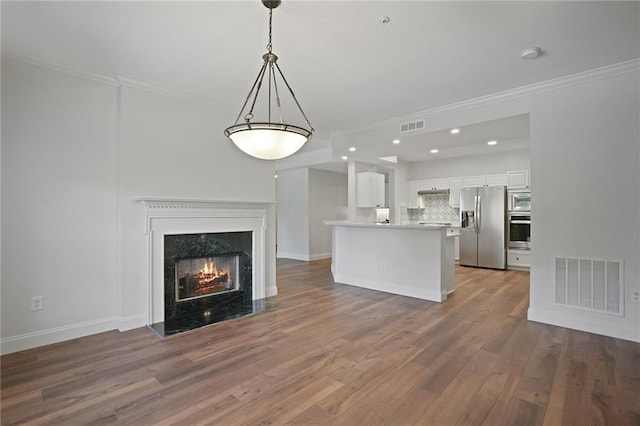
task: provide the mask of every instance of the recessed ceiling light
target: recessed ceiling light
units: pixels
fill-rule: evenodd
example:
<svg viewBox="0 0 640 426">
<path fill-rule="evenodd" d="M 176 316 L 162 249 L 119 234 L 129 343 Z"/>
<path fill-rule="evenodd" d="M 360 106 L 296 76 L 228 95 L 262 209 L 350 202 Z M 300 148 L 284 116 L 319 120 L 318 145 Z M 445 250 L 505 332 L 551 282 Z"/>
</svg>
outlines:
<svg viewBox="0 0 640 426">
<path fill-rule="evenodd" d="M 430 153 L 434 154 L 439 152 L 438 149 L 432 149 L 431 148 Z"/>
<path fill-rule="evenodd" d="M 497 141 L 493 140 L 489 141 L 488 140 L 487 145 L 488 145 L 492 146 L 497 145 Z"/>
<path fill-rule="evenodd" d="M 357 150 L 356 149 L 355 147 L 351 147 L 350 146 L 349 151 L 353 152 Z"/>
<path fill-rule="evenodd" d="M 459 128 L 454 128 L 450 130 L 450 133 L 453 134 L 457 134 L 461 131 L 460 130 Z"/>
<path fill-rule="evenodd" d="M 394 141 L 393 139 L 393 144 L 400 144 L 400 140 L 399 139 L 395 139 Z"/>
<path fill-rule="evenodd" d="M 346 160 L 349 158 L 346 156 L 342 156 L 342 160 Z"/>
</svg>

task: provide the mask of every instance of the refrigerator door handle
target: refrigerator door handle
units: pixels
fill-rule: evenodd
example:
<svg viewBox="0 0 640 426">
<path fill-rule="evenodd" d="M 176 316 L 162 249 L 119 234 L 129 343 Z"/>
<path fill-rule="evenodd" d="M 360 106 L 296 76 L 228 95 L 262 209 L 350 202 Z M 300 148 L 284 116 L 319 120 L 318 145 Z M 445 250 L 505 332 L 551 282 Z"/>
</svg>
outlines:
<svg viewBox="0 0 640 426">
<path fill-rule="evenodd" d="M 476 233 L 478 234 L 480 233 L 481 225 L 481 204 L 482 204 L 481 200 L 481 196 L 477 196 L 477 205 L 476 210 L 477 208 L 476 217 Z"/>
</svg>

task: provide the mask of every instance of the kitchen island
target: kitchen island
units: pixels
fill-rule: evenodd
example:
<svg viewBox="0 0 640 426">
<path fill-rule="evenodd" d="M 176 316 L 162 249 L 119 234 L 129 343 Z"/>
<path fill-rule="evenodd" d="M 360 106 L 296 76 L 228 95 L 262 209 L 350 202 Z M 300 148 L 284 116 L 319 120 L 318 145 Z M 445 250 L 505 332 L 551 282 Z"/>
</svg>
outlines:
<svg viewBox="0 0 640 426">
<path fill-rule="evenodd" d="M 335 282 L 438 302 L 443 302 L 454 289 L 454 238 L 456 234 L 447 234 L 447 226 L 402 224 L 384 224 L 343 221 L 327 221 L 326 224 L 333 227 L 332 256 L 332 271 Z"/>
</svg>

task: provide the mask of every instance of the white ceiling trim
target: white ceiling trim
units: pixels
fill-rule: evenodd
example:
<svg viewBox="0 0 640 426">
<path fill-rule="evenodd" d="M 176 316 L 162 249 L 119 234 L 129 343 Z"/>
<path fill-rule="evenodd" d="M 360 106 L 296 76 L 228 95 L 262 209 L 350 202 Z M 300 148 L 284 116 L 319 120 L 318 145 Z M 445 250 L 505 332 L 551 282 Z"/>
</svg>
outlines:
<svg viewBox="0 0 640 426">
<path fill-rule="evenodd" d="M 145 91 L 171 98 L 181 100 L 190 103 L 231 113 L 238 114 L 238 109 L 232 106 L 215 101 L 209 98 L 195 96 L 149 84 L 125 77 L 121 76 L 116 77 L 123 87 L 127 87 Z"/>
<path fill-rule="evenodd" d="M 398 126 L 402 123 L 430 118 L 496 103 L 507 101 L 573 86 L 628 73 L 640 71 L 640 58 L 631 60 L 607 66 L 533 84 L 455 103 L 425 110 L 349 129 L 334 132 L 332 136 L 343 136 L 352 135 L 364 131 L 368 131 L 378 128 L 390 126 Z"/>
<path fill-rule="evenodd" d="M 2 53 L 1 57 L 5 59 L 17 61 L 53 71 L 92 81 L 111 86 L 116 87 L 118 86 L 118 82 L 115 77 L 110 77 L 95 73 L 63 66 L 32 58 L 29 58 L 10 53 Z"/>
<path fill-rule="evenodd" d="M 640 57 L 631 60 L 529 85 L 455 103 L 425 110 L 349 129 L 341 130 L 332 132 L 332 137 L 344 136 L 388 126 L 397 126 L 402 123 L 430 118 L 478 107 L 511 100 L 577 85 L 628 73 L 640 71 Z M 22 62 L 43 68 L 115 87 L 129 87 L 184 101 L 190 103 L 231 113 L 238 112 L 234 107 L 208 98 L 191 95 L 181 92 L 145 83 L 116 74 L 112 77 L 51 63 L 43 60 L 25 57 L 5 51 L 0 57 Z"/>
<path fill-rule="evenodd" d="M 126 87 L 145 91 L 194 104 L 231 113 L 237 113 L 238 109 L 232 106 L 215 101 L 209 98 L 200 97 L 134 80 L 114 73 L 112 77 L 75 68 L 67 67 L 41 60 L 22 56 L 10 53 L 2 53 L 1 57 L 5 59 L 17 61 L 25 63 L 42 68 L 106 85 L 113 87 Z"/>
</svg>

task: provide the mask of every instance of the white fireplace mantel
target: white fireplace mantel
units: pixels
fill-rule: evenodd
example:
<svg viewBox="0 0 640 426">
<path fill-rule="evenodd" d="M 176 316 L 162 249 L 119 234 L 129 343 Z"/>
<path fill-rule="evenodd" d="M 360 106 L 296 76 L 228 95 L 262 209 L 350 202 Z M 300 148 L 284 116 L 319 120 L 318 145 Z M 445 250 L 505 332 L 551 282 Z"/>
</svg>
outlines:
<svg viewBox="0 0 640 426">
<path fill-rule="evenodd" d="M 164 321 L 164 235 L 201 233 L 236 232 L 249 231 L 253 233 L 252 269 L 253 273 L 253 300 L 260 299 L 277 294 L 277 290 L 273 289 L 265 290 L 265 268 L 267 211 L 272 203 L 254 202 L 178 199 L 141 198 L 137 200 L 145 206 L 145 232 L 148 242 L 148 266 L 149 288 L 148 323 L 153 324 Z"/>
</svg>

